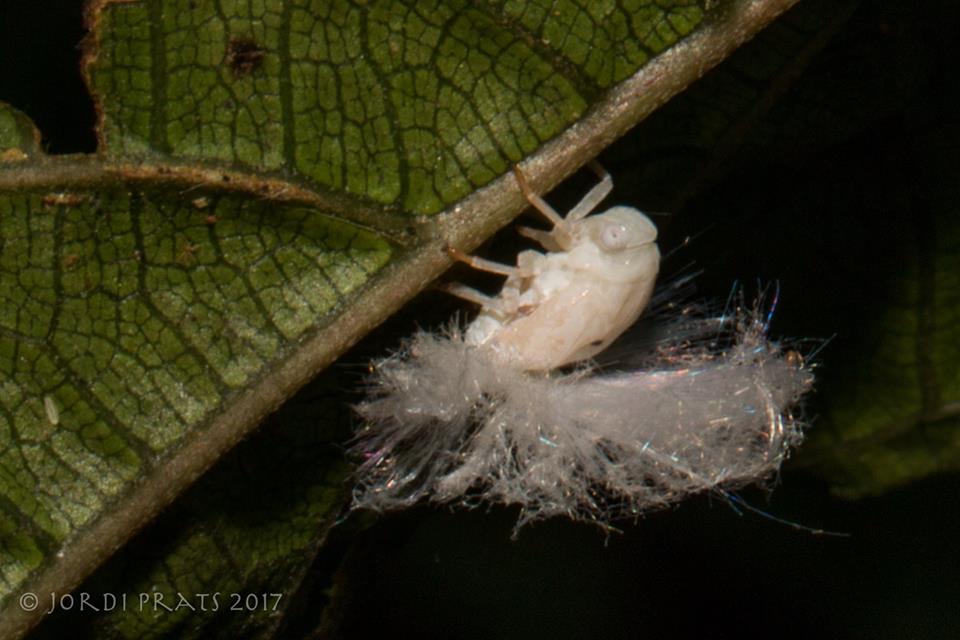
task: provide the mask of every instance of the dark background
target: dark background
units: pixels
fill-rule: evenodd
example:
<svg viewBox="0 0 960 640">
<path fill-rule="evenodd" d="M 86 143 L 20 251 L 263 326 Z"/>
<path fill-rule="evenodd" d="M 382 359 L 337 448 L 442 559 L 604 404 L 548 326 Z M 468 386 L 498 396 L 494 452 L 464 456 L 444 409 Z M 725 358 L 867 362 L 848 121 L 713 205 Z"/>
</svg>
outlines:
<svg viewBox="0 0 960 640">
<path fill-rule="evenodd" d="M 960 486 L 956 476 L 944 473 L 873 498 L 850 502 L 834 498 L 816 465 L 805 465 L 803 448 L 785 469 L 773 494 L 750 490 L 743 495 L 754 505 L 791 522 L 848 533 L 848 538 L 815 535 L 747 513 L 740 516 L 721 499 L 700 496 L 666 512 L 652 514 L 609 537 L 596 528 L 555 520 L 524 528 L 515 542 L 509 539 L 517 513 L 508 509 L 454 513 L 425 508 L 386 518 L 361 533 L 342 534 L 316 568 L 319 573 L 345 559 L 340 579 L 351 595 L 335 603 L 343 637 L 550 638 L 730 638 L 757 637 L 960 638 L 960 561 L 958 557 Z M 862 352 L 890 284 L 933 230 L 933 220 L 957 219 L 957 206 L 938 205 L 957 193 L 957 179 L 942 181 L 943 169 L 958 157 L 956 73 L 960 12 L 953 2 L 902 3 L 861 1 L 828 42 L 790 81 L 777 102 L 731 143 L 702 144 L 680 134 L 704 104 L 723 105 L 724 74 L 742 75 L 750 60 L 726 63 L 687 96 L 674 101 L 600 156 L 619 185 L 612 199 L 670 215 L 658 219 L 664 252 L 679 248 L 663 267 L 667 276 L 695 265 L 699 297 L 723 300 L 735 279 L 754 292 L 756 282 L 780 282 L 782 300 L 772 329 L 775 335 L 834 338 L 820 356 L 820 381 L 807 409 L 815 431 Z M 93 110 L 78 73 L 81 3 L 73 0 L 0 0 L 0 98 L 29 114 L 43 133 L 50 153 L 94 152 Z M 392 346 L 415 325 L 437 325 L 463 305 L 428 291 L 343 360 L 357 363 Z M 560 206 L 575 200 L 590 180 L 581 174 L 550 196 Z M 509 256 L 518 246 L 509 229 L 492 240 L 481 254 Z M 312 626 L 311 615 L 291 626 L 291 636 Z M 681 178 L 691 173 L 702 177 L 695 189 Z M 803 0 L 814 11 L 831 3 Z"/>
</svg>

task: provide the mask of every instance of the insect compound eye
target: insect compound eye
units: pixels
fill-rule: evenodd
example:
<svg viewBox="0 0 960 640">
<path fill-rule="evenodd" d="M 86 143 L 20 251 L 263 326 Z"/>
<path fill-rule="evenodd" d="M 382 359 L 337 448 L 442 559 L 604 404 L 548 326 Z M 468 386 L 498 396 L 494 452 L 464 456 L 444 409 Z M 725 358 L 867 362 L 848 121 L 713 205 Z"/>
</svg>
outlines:
<svg viewBox="0 0 960 640">
<path fill-rule="evenodd" d="M 616 251 L 625 248 L 628 243 L 628 231 L 625 225 L 618 223 L 612 223 L 608 222 L 602 226 L 599 236 L 599 241 L 603 248 L 609 251 Z"/>
</svg>

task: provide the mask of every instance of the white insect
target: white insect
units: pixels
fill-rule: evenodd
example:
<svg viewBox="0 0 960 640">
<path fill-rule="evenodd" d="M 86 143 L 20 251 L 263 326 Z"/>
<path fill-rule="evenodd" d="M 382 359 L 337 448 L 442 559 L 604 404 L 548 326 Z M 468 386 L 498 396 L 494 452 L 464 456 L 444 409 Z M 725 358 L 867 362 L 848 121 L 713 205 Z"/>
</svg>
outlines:
<svg viewBox="0 0 960 640">
<path fill-rule="evenodd" d="M 514 366 L 524 370 L 549 371 L 568 364 L 588 359 L 600 352 L 635 322 L 650 300 L 661 259 L 656 243 L 657 230 L 649 218 L 632 207 L 618 206 L 600 214 L 586 217 L 612 190 L 612 178 L 595 162 L 590 165 L 602 180 L 562 219 L 550 205 L 530 190 L 522 173 L 515 169 L 518 182 L 529 202 L 554 225 L 550 232 L 521 227 L 522 234 L 539 242 L 549 253 L 528 250 L 519 254 L 516 268 L 449 250 L 454 257 L 478 269 L 508 276 L 497 298 L 490 298 L 472 289 L 457 284 L 446 287 L 451 293 L 482 305 L 482 310 L 466 331 L 465 339 L 468 345 L 492 347 Z"/>
<path fill-rule="evenodd" d="M 733 488 L 769 477 L 801 437 L 802 423 L 789 412 L 813 381 L 801 360 L 788 358 L 766 335 L 767 321 L 758 306 L 718 318 L 682 317 L 650 353 L 641 354 L 647 366 L 637 371 L 606 372 L 582 366 L 563 374 L 556 369 L 585 361 L 604 349 L 636 320 L 650 299 L 659 265 L 655 226 L 638 210 L 621 206 L 587 217 L 613 188 L 609 174 L 594 163 L 600 181 L 564 219 L 528 187 L 522 173 L 514 171 L 524 196 L 554 225 L 550 231 L 521 228 L 522 234 L 540 243 L 548 253 L 524 251 L 512 267 L 449 250 L 454 259 L 507 277 L 501 292 L 493 298 L 460 284 L 446 285 L 448 291 L 482 306 L 478 316 L 463 333 L 456 327 L 441 335 L 419 331 L 400 352 L 375 363 L 368 399 L 356 408 L 365 423 L 352 450 L 363 458 L 354 495 L 354 508 L 395 509 L 426 500 L 474 505 L 480 500 L 522 506 L 519 524 L 557 514 L 605 525 L 611 518 L 638 514 L 700 491 Z"/>
</svg>

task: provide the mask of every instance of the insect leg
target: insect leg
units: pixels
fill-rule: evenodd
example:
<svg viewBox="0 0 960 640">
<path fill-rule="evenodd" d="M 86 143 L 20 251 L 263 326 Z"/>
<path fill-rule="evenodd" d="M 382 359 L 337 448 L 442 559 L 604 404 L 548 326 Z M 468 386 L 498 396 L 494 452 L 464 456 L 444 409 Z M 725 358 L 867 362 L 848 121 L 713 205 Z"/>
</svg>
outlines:
<svg viewBox="0 0 960 640">
<path fill-rule="evenodd" d="M 518 183 L 523 194 L 530 204 L 549 220 L 555 226 L 562 225 L 563 219 L 551 206 L 531 189 L 519 167 L 514 165 L 513 170 Z"/>
<path fill-rule="evenodd" d="M 487 295 L 477 290 L 460 283 L 443 283 L 436 286 L 438 289 L 462 299 L 476 304 L 486 309 L 490 309 L 508 314 L 512 311 L 506 307 L 499 298 L 495 298 Z"/>
<path fill-rule="evenodd" d="M 466 254 L 449 245 L 446 250 L 451 257 L 456 260 L 467 264 L 475 269 L 510 277 L 521 275 L 518 269 L 512 266 L 506 265 L 482 258 Z"/>
<path fill-rule="evenodd" d="M 519 226 L 516 230 L 520 235 L 535 241 L 545 248 L 549 252 L 557 252 L 563 250 L 558 242 L 554 233 L 542 230 L 524 226 Z"/>
<path fill-rule="evenodd" d="M 597 207 L 601 201 L 607 197 L 612 190 L 613 186 L 612 176 L 596 161 L 592 161 L 588 164 L 601 180 L 598 184 L 594 186 L 572 210 L 566 215 L 566 222 L 574 222 L 585 217 Z"/>
</svg>

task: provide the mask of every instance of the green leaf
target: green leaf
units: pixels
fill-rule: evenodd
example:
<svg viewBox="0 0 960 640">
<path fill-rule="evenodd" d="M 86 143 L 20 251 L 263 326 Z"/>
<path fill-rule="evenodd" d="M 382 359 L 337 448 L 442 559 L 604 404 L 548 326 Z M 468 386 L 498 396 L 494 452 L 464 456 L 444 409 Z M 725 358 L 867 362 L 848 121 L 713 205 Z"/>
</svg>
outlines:
<svg viewBox="0 0 960 640">
<path fill-rule="evenodd" d="M 148 478 L 173 473 L 168 460 L 199 432 L 207 431 L 228 402 L 239 402 L 241 392 L 262 382 L 276 363 L 291 355 L 297 344 L 391 258 L 391 246 L 375 234 L 313 210 L 230 195 L 102 188 L 52 192 L 20 191 L 0 196 L 0 283 L 0 349 L 3 379 L 0 394 L 5 445 L 0 461 L 0 482 L 8 534 L 17 538 L 1 561 L 9 590 L 84 531 L 97 531 L 98 519 L 123 497 L 134 500 Z"/>
<path fill-rule="evenodd" d="M 696 0 L 681 0 L 626 8 L 608 4 L 503 2 L 479 7 L 467 2 L 376 3 L 367 7 L 346 1 L 319 3 L 302 0 L 274 4 L 173 2 L 119 3 L 106 0 L 91 7 L 91 22 L 99 45 L 90 56 L 90 84 L 102 98 L 102 149 L 121 156 L 160 153 L 184 160 L 212 160 L 258 170 L 291 172 L 315 184 L 416 213 L 434 213 L 486 184 L 577 120 L 604 89 L 636 72 L 649 58 L 691 32 L 704 16 Z"/>
<path fill-rule="evenodd" d="M 307 380 L 449 266 L 447 243 L 470 250 L 525 206 L 508 168 L 520 160 L 532 184 L 546 191 L 783 11 L 793 0 L 732 2 L 705 24 L 700 4 L 687 0 L 618 6 L 568 3 L 544 12 L 533 3 L 496 6 L 383 3 L 368 7 L 348 4 L 104 0 L 90 4 L 85 70 L 99 109 L 99 155 L 50 158 L 38 153 L 36 133 L 22 115 L 0 105 L 0 297 L 0 423 L 4 453 L 0 469 L 0 566 L 4 634 L 18 637 L 44 612 L 22 608 L 18 593 L 68 592 Z M 345 469 L 318 446 L 310 457 L 314 482 L 299 477 L 289 504 L 310 514 L 297 526 L 264 520 L 248 530 L 211 508 L 194 507 L 192 521 L 174 523 L 161 580 L 153 567 L 131 579 L 135 586 L 194 590 L 239 555 L 229 586 L 287 585 L 291 567 L 303 567 L 322 540 L 338 503 L 329 492 Z M 109 624 L 118 636 L 136 636 L 144 629 L 137 615 L 116 613 Z M 210 617 L 171 617 L 169 629 L 210 623 Z M 266 461 L 298 447 L 288 432 Z M 235 473 L 227 464 L 209 482 L 228 486 Z M 231 624 L 259 626 L 258 615 Z M 212 553 L 211 539 L 232 541 Z M 204 494 L 193 505 L 216 503 Z"/>
<path fill-rule="evenodd" d="M 148 530 L 86 582 L 81 591 L 96 594 L 98 607 L 103 601 L 103 594 L 114 594 L 125 605 L 99 615 L 67 615 L 37 629 L 42 637 L 132 638 L 166 636 L 181 638 L 221 636 L 226 637 L 250 637 L 274 633 L 289 611 L 303 605 L 296 595 L 303 582 L 308 581 L 312 560 L 327 537 L 323 534 L 345 502 L 343 479 L 349 470 L 340 450 L 330 444 L 347 438 L 349 413 L 342 411 L 341 381 L 334 375 L 322 375 L 270 418 L 253 437 L 229 453 Z M 184 606 L 178 594 L 184 594 L 190 606 Z"/>
</svg>

